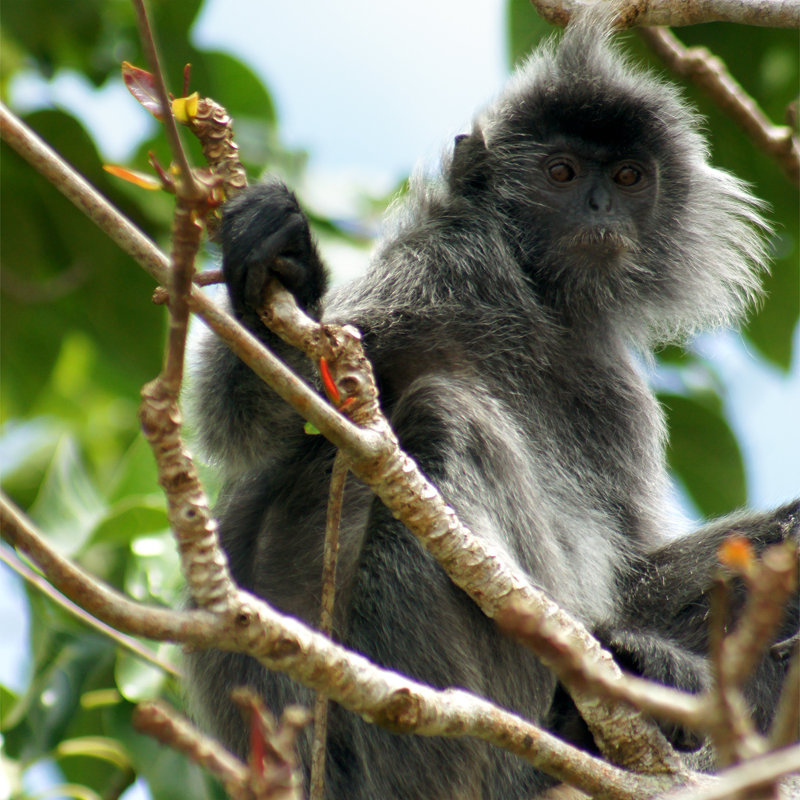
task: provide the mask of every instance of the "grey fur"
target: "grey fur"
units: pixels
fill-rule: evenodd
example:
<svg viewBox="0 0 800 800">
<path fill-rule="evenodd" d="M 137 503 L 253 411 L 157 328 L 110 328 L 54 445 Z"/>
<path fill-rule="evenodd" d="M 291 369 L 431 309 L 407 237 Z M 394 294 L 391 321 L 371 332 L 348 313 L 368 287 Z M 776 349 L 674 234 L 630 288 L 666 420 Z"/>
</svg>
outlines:
<svg viewBox="0 0 800 800">
<path fill-rule="evenodd" d="M 324 296 L 325 274 L 292 195 L 278 183 L 256 186 L 227 205 L 223 225 L 224 267 L 234 310 L 260 337 L 313 381 L 309 368 L 260 325 L 253 311 L 261 280 L 275 269 L 275 255 L 291 263 L 279 276 L 312 312 L 359 327 L 378 379 L 383 407 L 402 442 L 465 522 L 563 605 L 595 629 L 630 668 L 693 691 L 705 685 L 705 593 L 716 546 L 733 522 L 696 534 L 689 547 L 666 544 L 674 515 L 667 498 L 663 416 L 637 365 L 637 352 L 706 327 L 734 322 L 758 294 L 758 275 L 765 267 L 765 226 L 758 203 L 736 179 L 712 167 L 697 120 L 673 89 L 626 64 L 591 20 L 583 19 L 533 57 L 444 162 L 440 180 L 413 186 L 365 279 Z M 351 481 L 344 513 L 336 638 L 378 662 L 436 686 L 461 685 L 591 747 L 570 702 L 529 652 L 502 637 L 411 536 L 365 489 Z M 236 579 L 287 612 L 313 623 L 317 617 L 323 521 L 332 450 L 325 441 L 303 434 L 302 420 L 215 340 L 204 343 L 193 406 L 201 441 L 227 475 L 218 515 Z M 476 741 L 397 737 L 336 708 L 329 738 L 328 797 L 358 799 L 478 797 L 496 800 L 534 796 L 552 782 L 528 765 Z M 200 718 L 240 755 L 246 748 L 246 731 L 226 696 L 231 687 L 255 683 L 274 709 L 294 700 L 310 703 L 309 692 L 242 656 L 210 651 L 189 658 L 192 692 Z M 797 532 L 797 507 L 741 522 L 758 546 Z M 756 692 L 769 714 L 780 683 L 780 669 L 769 668 Z M 569 166 L 548 172 L 548 158 L 564 150 L 582 179 L 560 183 Z M 633 165 L 634 190 L 619 184 L 616 164 Z M 696 745 L 671 730 L 680 745 Z M 577 202 L 561 209 L 569 191 Z"/>
</svg>

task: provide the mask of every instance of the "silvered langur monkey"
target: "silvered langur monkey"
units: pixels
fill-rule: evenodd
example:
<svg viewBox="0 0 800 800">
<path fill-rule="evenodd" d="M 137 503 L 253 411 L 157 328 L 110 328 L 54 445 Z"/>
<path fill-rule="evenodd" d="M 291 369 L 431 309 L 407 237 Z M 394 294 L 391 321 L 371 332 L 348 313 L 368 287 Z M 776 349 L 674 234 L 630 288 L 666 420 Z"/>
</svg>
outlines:
<svg viewBox="0 0 800 800">
<path fill-rule="evenodd" d="M 585 17 L 533 55 L 445 158 L 439 178 L 414 184 L 364 278 L 330 292 L 326 273 L 295 195 L 278 181 L 254 186 L 225 205 L 222 228 L 223 267 L 233 313 L 264 342 L 313 383 L 311 366 L 264 327 L 257 314 L 266 282 L 275 275 L 316 318 L 356 325 L 375 370 L 382 406 L 402 444 L 472 531 L 601 637 L 625 667 L 665 683 L 695 691 L 707 685 L 707 594 L 719 544 L 733 529 L 750 537 L 757 550 L 798 532 L 798 505 L 767 514 L 741 514 L 674 541 L 665 460 L 664 415 L 642 375 L 637 354 L 703 329 L 735 322 L 759 293 L 759 273 L 765 268 L 767 231 L 760 204 L 736 178 L 711 166 L 697 119 L 675 89 L 628 65 L 593 18 Z M 503 636 L 412 536 L 366 488 L 351 479 L 345 496 L 334 637 L 373 661 L 436 687 L 462 686 L 586 746 L 592 746 L 553 675 L 527 649 Z M 193 406 L 202 445 L 225 473 L 217 514 L 235 579 L 286 613 L 317 624 L 324 520 L 334 448 L 321 437 L 305 435 L 303 420 L 222 345 L 209 338 L 202 347 Z M 326 796 L 346 800 L 530 799 L 553 782 L 530 764 L 480 741 L 396 735 L 333 706 L 329 729 Z M 247 731 L 228 694 L 235 685 L 254 685 L 277 713 L 288 703 L 313 704 L 311 691 L 241 655 L 211 650 L 190 656 L 191 691 L 199 718 L 240 756 L 247 751 Z M 773 711 L 786 666 L 768 655 L 748 691 L 762 728 Z M 780 638 L 797 630 L 797 605 L 787 615 Z M 679 747 L 697 746 L 683 731 L 665 729 Z"/>
</svg>

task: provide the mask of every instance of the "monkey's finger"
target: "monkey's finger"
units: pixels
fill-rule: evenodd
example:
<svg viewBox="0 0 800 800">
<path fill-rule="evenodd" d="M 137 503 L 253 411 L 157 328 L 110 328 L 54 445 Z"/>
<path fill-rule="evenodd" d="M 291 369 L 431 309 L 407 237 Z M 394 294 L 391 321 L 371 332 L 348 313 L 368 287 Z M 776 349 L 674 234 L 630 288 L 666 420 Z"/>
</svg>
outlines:
<svg viewBox="0 0 800 800">
<path fill-rule="evenodd" d="M 302 264 L 286 255 L 282 256 L 282 251 L 296 249 L 296 240 L 306 229 L 305 219 L 300 213 L 292 213 L 282 227 L 256 245 L 247 256 L 243 265 L 245 273 L 243 291 L 245 304 L 254 310 L 261 306 L 264 286 L 271 275 L 277 276 L 290 291 L 294 291 L 302 284 L 306 271 Z M 280 261 L 275 261 L 281 256 Z"/>
<path fill-rule="evenodd" d="M 277 230 L 257 243 L 248 254 L 247 259 L 249 263 L 261 262 L 273 268 L 272 262 L 280 255 L 293 255 L 300 250 L 305 242 L 305 234 L 307 230 L 307 224 L 303 215 L 299 212 L 291 212 Z"/>
</svg>

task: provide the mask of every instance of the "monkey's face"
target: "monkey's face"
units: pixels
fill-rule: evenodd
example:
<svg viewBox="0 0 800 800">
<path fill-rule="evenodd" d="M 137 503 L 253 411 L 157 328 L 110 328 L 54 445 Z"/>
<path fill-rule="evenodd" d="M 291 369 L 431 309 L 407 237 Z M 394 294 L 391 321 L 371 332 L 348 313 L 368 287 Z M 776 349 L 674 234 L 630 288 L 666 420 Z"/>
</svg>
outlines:
<svg viewBox="0 0 800 800">
<path fill-rule="evenodd" d="M 659 195 L 664 164 L 639 148 L 557 135 L 547 145 L 540 139 L 522 156 L 523 146 L 517 142 L 516 175 L 508 184 L 506 212 L 515 219 L 516 237 L 524 257 L 523 268 L 542 296 L 574 315 L 594 317 L 598 310 L 624 307 L 653 286 L 660 285 L 658 231 L 664 216 L 676 216 Z"/>
<path fill-rule="evenodd" d="M 533 180 L 535 223 L 548 239 L 548 249 L 550 256 L 579 268 L 600 268 L 610 272 L 634 260 L 650 229 L 657 187 L 657 168 L 650 160 L 639 155 L 605 151 L 600 148 L 589 148 L 584 142 L 582 147 L 557 146 L 542 156 Z"/>
</svg>

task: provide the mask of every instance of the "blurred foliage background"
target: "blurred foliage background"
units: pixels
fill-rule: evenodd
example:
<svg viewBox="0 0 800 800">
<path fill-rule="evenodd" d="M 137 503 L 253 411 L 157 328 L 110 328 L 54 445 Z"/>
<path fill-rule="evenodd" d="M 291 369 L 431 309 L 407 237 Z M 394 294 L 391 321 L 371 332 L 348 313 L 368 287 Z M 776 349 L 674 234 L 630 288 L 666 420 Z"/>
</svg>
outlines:
<svg viewBox="0 0 800 800">
<path fill-rule="evenodd" d="M 136 414 L 139 388 L 159 371 L 165 327 L 164 310 L 151 304 L 151 280 L 54 189 L 3 144 L 0 183 L 2 202 L 2 292 L 0 473 L 5 491 L 29 513 L 56 547 L 111 584 L 144 601 L 172 605 L 180 602 L 180 577 L 151 455 L 138 433 Z M 181 757 L 132 731 L 129 718 L 136 701 L 160 695 L 181 706 L 180 683 L 163 669 L 135 655 L 30 587 L 21 607 L 3 611 L 29 621 L 27 668 L 17 685 L 0 686 L 0 732 L 3 743 L 0 797 L 152 798 L 221 797 L 220 787 Z M 21 72 L 33 72 L 48 80 L 65 70 L 76 71 L 98 88 L 118 80 L 122 60 L 144 65 L 128 0 L 75 0 L 69 4 L 32 0 L 3 4 L 0 92 L 7 103 L 11 81 Z M 695 351 L 671 348 L 660 354 L 661 373 L 669 375 L 670 392 L 661 396 L 668 410 L 671 438 L 669 457 L 677 480 L 700 514 L 717 514 L 747 502 L 745 471 L 739 446 L 724 415 L 724 403 L 711 366 Z M 265 168 L 292 178 L 303 176 L 305 156 L 281 145 L 280 126 L 267 86 L 232 53 L 203 51 L 192 45 L 188 35 L 203 0 L 173 0 L 151 4 L 167 76 L 175 81 L 186 63 L 192 63 L 192 88 L 223 103 L 234 117 L 242 156 L 253 178 Z M 776 225 L 774 270 L 768 281 L 768 298 L 743 335 L 759 359 L 788 370 L 800 302 L 797 193 L 767 156 L 761 153 L 697 90 L 685 89 L 707 118 L 715 161 L 749 181 L 770 204 Z M 798 87 L 797 32 L 715 24 L 683 29 L 678 33 L 686 44 L 704 44 L 717 53 L 776 123 Z M 167 248 L 172 199 L 118 182 L 102 170 L 102 159 L 81 118 L 54 106 L 28 114 L 25 121 L 158 243 Z M 526 0 L 507 0 L 509 64 L 518 61 L 551 28 L 538 18 Z M 127 166 L 147 171 L 147 153 L 153 150 L 164 164 L 169 160 L 161 132 L 151 128 Z M 317 232 L 362 247 L 353 225 L 315 216 Z M 653 60 L 634 33 L 625 38 L 636 59 Z M 161 646 L 157 656 L 179 666 L 176 648 Z M 701 387 L 689 377 L 699 369 L 711 377 Z M 369 198 L 365 208 L 381 209 L 389 198 Z M 130 116 L 144 113 L 131 101 Z"/>
</svg>

